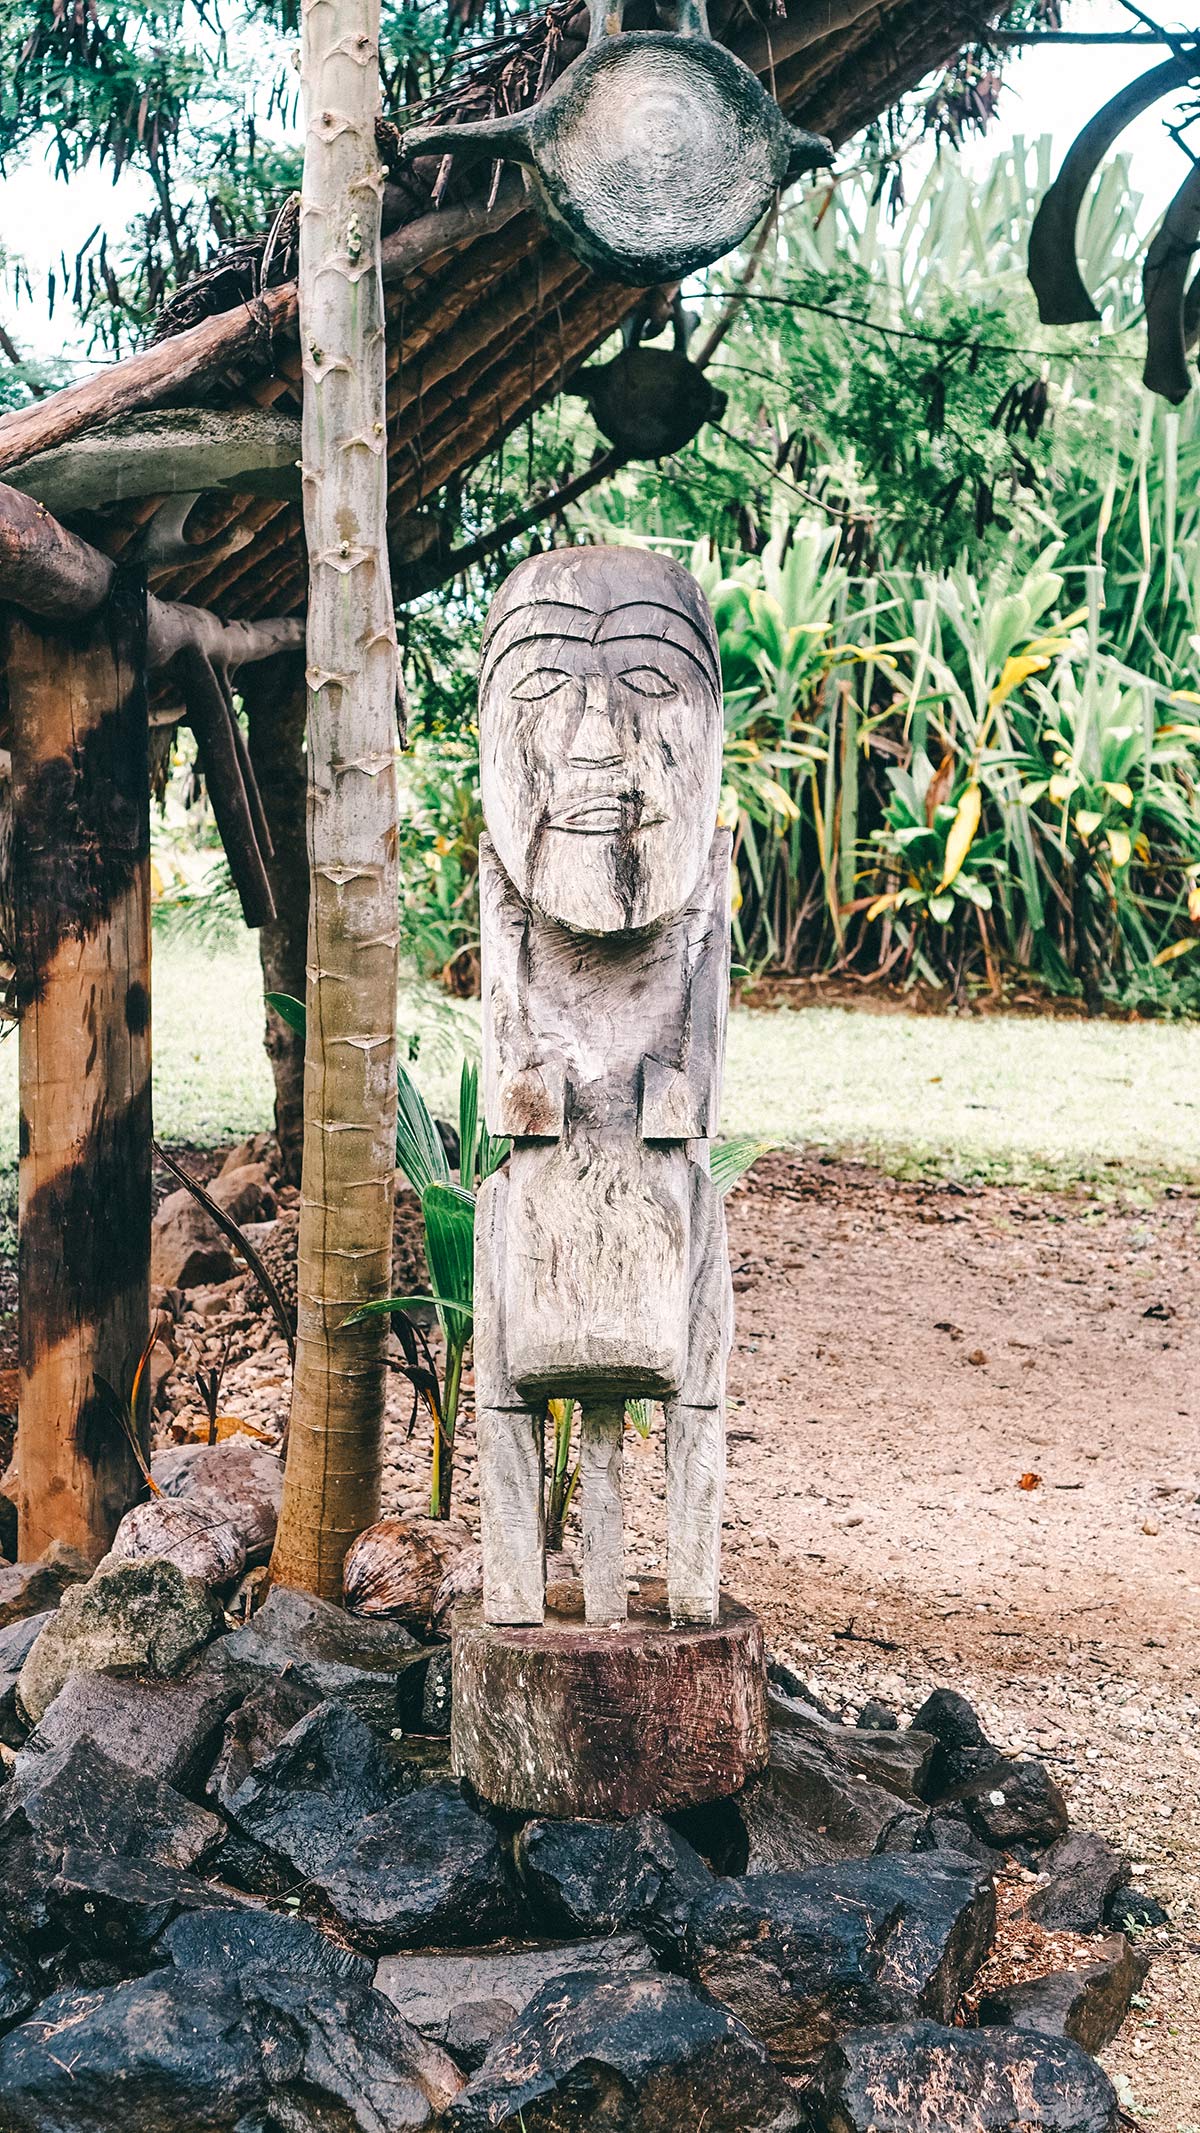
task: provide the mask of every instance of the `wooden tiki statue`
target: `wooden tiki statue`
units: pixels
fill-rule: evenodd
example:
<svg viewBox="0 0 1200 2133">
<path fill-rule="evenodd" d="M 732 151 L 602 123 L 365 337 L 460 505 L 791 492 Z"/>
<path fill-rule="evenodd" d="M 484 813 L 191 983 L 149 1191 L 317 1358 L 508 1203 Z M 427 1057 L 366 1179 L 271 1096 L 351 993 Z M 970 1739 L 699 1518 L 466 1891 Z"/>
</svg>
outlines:
<svg viewBox="0 0 1200 2133">
<path fill-rule="evenodd" d="M 485 1618 L 495 1624 L 540 1624 L 544 1610 L 543 1445 L 546 1400 L 566 1395 L 580 1402 L 584 1606 L 589 1623 L 618 1623 L 627 1616 L 620 1473 L 625 1405 L 639 1395 L 665 1403 L 670 1605 L 677 1622 L 717 1620 L 724 1473 L 724 1396 L 733 1307 L 722 1204 L 709 1175 L 708 1147 L 718 1121 L 728 999 L 730 834 L 717 828 L 723 703 L 713 618 L 695 581 L 671 559 L 628 548 L 575 548 L 528 559 L 504 583 L 487 620 L 480 675 L 481 790 L 488 833 L 481 846 L 485 1117 L 490 1132 L 513 1139 L 511 1162 L 482 1188 L 477 1224 L 476 1356 Z"/>
</svg>

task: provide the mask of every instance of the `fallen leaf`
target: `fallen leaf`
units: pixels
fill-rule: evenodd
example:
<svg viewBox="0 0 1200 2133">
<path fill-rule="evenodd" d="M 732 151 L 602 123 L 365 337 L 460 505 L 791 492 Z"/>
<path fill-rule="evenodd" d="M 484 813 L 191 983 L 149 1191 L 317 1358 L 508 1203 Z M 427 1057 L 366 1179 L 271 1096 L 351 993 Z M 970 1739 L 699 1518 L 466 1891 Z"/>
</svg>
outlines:
<svg viewBox="0 0 1200 2133">
<path fill-rule="evenodd" d="M 1031 1492 L 1041 1488 L 1043 1484 L 1041 1475 L 1031 1471 L 1023 1474 L 1019 1479 L 1018 1485 L 1023 1491 Z"/>
</svg>

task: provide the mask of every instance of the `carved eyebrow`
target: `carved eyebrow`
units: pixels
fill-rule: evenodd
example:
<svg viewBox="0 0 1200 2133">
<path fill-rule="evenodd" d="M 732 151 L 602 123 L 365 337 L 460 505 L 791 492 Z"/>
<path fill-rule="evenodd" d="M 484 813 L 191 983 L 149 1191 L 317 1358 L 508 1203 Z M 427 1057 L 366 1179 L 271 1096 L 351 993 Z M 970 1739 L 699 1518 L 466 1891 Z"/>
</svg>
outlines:
<svg viewBox="0 0 1200 2133">
<path fill-rule="evenodd" d="M 597 641 L 606 642 L 629 635 L 648 636 L 650 631 L 610 630 L 610 624 L 637 611 L 648 615 L 666 615 L 672 622 L 683 623 L 699 641 L 703 648 L 709 666 L 716 674 L 718 670 L 716 653 L 710 636 L 695 618 L 684 609 L 648 598 L 641 598 L 619 603 L 606 610 L 602 618 Z M 686 645 L 669 636 L 658 640 L 669 643 L 688 656 L 695 656 Z"/>
<path fill-rule="evenodd" d="M 555 647 L 588 645 L 594 642 L 594 633 L 576 634 L 560 629 L 546 631 L 530 630 L 523 635 L 511 637 L 506 643 L 496 645 L 494 638 L 491 646 L 485 647 L 480 664 L 480 684 L 497 664 L 512 653 L 531 646 L 548 645 Z"/>
<path fill-rule="evenodd" d="M 604 633 L 597 641 L 606 645 L 614 645 L 628 643 L 651 646 L 655 649 L 675 652 L 696 667 L 710 687 L 720 694 L 720 683 L 710 663 L 702 659 L 689 647 L 672 638 L 664 636 L 648 637 L 644 630 L 631 630 L 612 634 Z"/>
</svg>

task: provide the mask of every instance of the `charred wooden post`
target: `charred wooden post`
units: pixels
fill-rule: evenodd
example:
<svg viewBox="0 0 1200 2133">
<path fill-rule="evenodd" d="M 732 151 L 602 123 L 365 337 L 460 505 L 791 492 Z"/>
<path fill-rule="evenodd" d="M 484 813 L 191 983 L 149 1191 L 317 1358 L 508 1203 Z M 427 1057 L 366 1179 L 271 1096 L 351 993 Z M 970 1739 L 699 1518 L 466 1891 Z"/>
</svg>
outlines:
<svg viewBox="0 0 1200 2133">
<path fill-rule="evenodd" d="M 725 1369 L 733 1322 L 723 1207 L 708 1170 L 723 1071 L 730 949 L 730 835 L 716 827 L 722 756 L 722 697 L 715 627 L 695 580 L 668 558 L 622 549 L 568 549 L 526 561 L 502 587 L 487 621 L 480 684 L 481 788 L 488 832 L 480 856 L 485 1118 L 490 1133 L 512 1140 L 510 1163 L 482 1186 L 476 1232 L 476 1394 L 483 1559 L 483 1619 L 456 1623 L 455 1767 L 497 1806 L 539 1808 L 546 1787 L 564 1814 L 626 1812 L 711 1798 L 744 1782 L 763 1752 L 761 1639 L 734 1630 L 720 1600 L 720 1544 L 725 1464 Z M 634 1397 L 664 1402 L 668 1501 L 668 1590 L 653 1620 L 629 1619 L 620 1479 L 626 1408 Z M 543 1426 L 547 1400 L 579 1402 L 583 1551 L 580 1620 L 544 1622 Z M 681 1727 L 697 1726 L 698 1763 L 664 1767 Z M 711 1739 L 716 1712 L 732 1719 L 732 1733 Z"/>
<path fill-rule="evenodd" d="M 148 722 L 145 697 L 146 602 L 144 582 L 119 572 L 101 611 L 70 628 L 8 617 L 7 668 L 13 727 L 14 876 L 20 1005 L 19 1544 L 22 1558 L 36 1557 L 55 1539 L 98 1560 L 143 1483 L 121 1415 L 148 1332 L 151 1159 Z"/>
<path fill-rule="evenodd" d="M 97 1558 L 143 1483 L 127 1424 L 134 1373 L 147 1337 L 151 1160 L 148 714 L 145 673 L 171 670 L 191 708 L 222 723 L 225 819 L 242 864 L 243 903 L 262 917 L 274 916 L 263 858 L 271 843 L 244 741 L 228 709 L 231 672 L 302 647 L 304 625 L 292 620 L 226 624 L 204 609 L 147 598 L 144 581 L 60 526 L 41 504 L 0 482 L 0 597 L 10 602 L 5 635 L 13 778 L 12 897 L 21 1033 L 19 1543 L 27 1557 L 58 1537 Z"/>
<path fill-rule="evenodd" d="M 304 745 L 307 703 L 303 659 L 293 655 L 267 661 L 250 670 L 240 686 L 248 717 L 249 751 L 274 851 L 268 869 L 276 916 L 259 931 L 259 947 L 265 993 L 278 993 L 304 1000 L 306 991 L 309 884 L 306 835 L 307 773 Z M 275 1127 L 287 1182 L 299 1184 L 303 1143 L 304 1038 L 268 1009 L 266 1047 L 275 1082 Z"/>
</svg>

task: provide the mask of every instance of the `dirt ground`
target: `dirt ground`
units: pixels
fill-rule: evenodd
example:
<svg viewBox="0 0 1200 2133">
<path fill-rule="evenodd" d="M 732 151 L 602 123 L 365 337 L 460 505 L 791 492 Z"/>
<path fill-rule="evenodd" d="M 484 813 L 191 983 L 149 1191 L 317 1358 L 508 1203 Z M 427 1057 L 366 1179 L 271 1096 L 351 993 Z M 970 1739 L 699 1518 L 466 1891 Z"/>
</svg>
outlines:
<svg viewBox="0 0 1200 2133">
<path fill-rule="evenodd" d="M 965 1689 L 997 1742 L 1044 1757 L 1070 1799 L 1074 1819 L 1124 1843 L 1138 1879 L 1169 1906 L 1174 1928 L 1156 1935 L 1151 1983 L 1107 2061 L 1133 2122 L 1159 2133 L 1200 2133 L 1200 1517 L 1200 1321 L 1196 1293 L 1200 1196 L 1183 1190 L 1133 1211 L 1090 1198 L 897 1182 L 862 1165 L 775 1155 L 729 1202 L 738 1323 L 732 1363 L 725 1583 L 764 1617 L 771 1646 L 827 1698 L 853 1711 L 871 1693 L 911 1711 L 936 1682 Z M 287 1360 L 265 1327 L 246 1319 L 240 1341 L 265 1344 L 239 1362 L 236 1338 L 222 1398 L 225 1411 L 272 1427 L 286 1410 Z M 630 1441 L 627 1469 L 633 1571 L 659 1570 L 663 1554 L 660 1444 Z M 425 1486 L 426 1430 L 404 1435 L 408 1395 L 397 1378 L 387 1507 L 419 1507 Z M 476 1505 L 470 1416 L 460 1436 L 456 1505 L 469 1516 Z M 182 1327 L 187 1342 L 221 1343 L 226 1326 L 215 1314 Z"/>
</svg>

